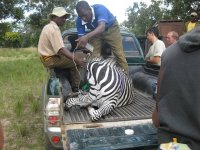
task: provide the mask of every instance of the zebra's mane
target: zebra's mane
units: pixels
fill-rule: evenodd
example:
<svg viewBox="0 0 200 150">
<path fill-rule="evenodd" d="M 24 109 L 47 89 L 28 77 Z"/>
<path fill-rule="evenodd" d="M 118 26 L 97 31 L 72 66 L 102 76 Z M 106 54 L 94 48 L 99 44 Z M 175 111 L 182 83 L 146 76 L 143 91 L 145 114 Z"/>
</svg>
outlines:
<svg viewBox="0 0 200 150">
<path fill-rule="evenodd" d="M 116 69 L 121 72 L 124 72 L 124 70 L 118 66 L 117 67 L 117 62 L 115 58 L 105 58 L 107 59 L 100 58 L 96 57 L 98 58 L 92 58 L 87 65 L 87 69 L 89 70 L 89 68 L 94 68 L 91 70 L 90 71 L 94 70 L 92 71 L 96 70 L 101 66 L 106 66 L 111 69 L 115 68 Z"/>
<path fill-rule="evenodd" d="M 90 63 L 94 63 L 95 62 L 99 64 L 108 64 L 112 66 L 116 65 L 116 59 L 114 58 L 109 58 L 105 59 L 99 58 L 92 58 L 90 61 Z"/>
</svg>

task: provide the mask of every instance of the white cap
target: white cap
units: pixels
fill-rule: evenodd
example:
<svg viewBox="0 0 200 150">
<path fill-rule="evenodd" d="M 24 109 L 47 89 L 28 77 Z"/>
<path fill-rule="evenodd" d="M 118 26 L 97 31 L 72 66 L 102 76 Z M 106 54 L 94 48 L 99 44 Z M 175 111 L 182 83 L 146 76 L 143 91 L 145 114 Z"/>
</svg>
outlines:
<svg viewBox="0 0 200 150">
<path fill-rule="evenodd" d="M 195 12 L 193 12 L 189 15 L 193 16 L 197 16 L 197 13 Z"/>
<path fill-rule="evenodd" d="M 62 7 L 55 7 L 52 12 L 53 13 L 49 14 L 49 16 L 56 15 L 54 16 L 61 17 L 67 15 L 68 18 L 70 15 L 70 13 L 66 12 L 66 10 Z"/>
</svg>

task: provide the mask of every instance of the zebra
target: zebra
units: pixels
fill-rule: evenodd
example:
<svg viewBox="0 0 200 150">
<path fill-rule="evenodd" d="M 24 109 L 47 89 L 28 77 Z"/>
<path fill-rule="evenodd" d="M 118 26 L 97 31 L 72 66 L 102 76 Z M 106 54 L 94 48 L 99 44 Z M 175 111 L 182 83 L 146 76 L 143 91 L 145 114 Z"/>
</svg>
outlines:
<svg viewBox="0 0 200 150">
<path fill-rule="evenodd" d="M 103 116 L 109 114 L 114 108 L 123 106 L 129 104 L 133 101 L 134 97 L 134 88 L 132 82 L 132 81 L 126 73 L 120 68 L 116 65 L 116 60 L 113 58 L 108 58 L 103 60 L 98 58 L 93 58 L 87 65 L 87 80 L 90 86 L 89 92 L 85 93 L 86 94 L 81 94 L 77 97 L 67 99 L 65 104 L 65 108 L 69 108 L 73 106 L 74 105 L 78 105 L 84 107 L 88 106 L 88 110 L 91 120 L 94 121 L 98 120 Z"/>
</svg>

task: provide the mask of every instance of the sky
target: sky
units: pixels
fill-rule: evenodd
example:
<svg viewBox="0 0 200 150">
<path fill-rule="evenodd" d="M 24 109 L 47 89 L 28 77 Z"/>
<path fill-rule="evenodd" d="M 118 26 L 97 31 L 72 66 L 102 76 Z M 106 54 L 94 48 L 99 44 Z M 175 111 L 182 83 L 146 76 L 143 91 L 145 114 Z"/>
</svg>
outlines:
<svg viewBox="0 0 200 150">
<path fill-rule="evenodd" d="M 102 4 L 108 8 L 113 14 L 113 15 L 117 17 L 118 22 L 121 23 L 125 20 L 127 20 L 127 16 L 125 15 L 126 11 L 126 9 L 130 6 L 132 7 L 134 2 L 143 2 L 149 5 L 150 4 L 150 0 L 86 0 L 90 5 L 95 4 Z M 25 15 L 27 16 L 30 14 L 28 13 Z"/>
<path fill-rule="evenodd" d="M 95 4 L 102 4 L 108 8 L 113 14 L 113 15 L 117 17 L 118 22 L 121 23 L 125 20 L 127 20 L 127 16 L 125 14 L 126 10 L 129 6 L 133 6 L 133 3 L 136 2 L 143 2 L 147 4 L 151 3 L 150 2 L 150 0 L 86 0 L 90 5 Z"/>
</svg>

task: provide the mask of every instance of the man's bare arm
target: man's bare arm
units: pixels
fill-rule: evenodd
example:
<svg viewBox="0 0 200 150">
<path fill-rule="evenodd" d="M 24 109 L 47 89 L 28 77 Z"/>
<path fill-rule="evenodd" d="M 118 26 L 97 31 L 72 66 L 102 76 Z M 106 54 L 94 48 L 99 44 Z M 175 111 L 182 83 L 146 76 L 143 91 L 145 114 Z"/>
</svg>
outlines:
<svg viewBox="0 0 200 150">
<path fill-rule="evenodd" d="M 157 64 L 161 61 L 161 57 L 159 56 L 154 56 L 154 57 L 150 59 L 146 59 L 146 61 L 152 64 Z"/>
<path fill-rule="evenodd" d="M 63 54 L 65 56 L 70 59 L 75 61 L 75 63 L 81 66 L 85 66 L 86 65 L 86 61 L 82 59 L 78 59 L 75 57 L 76 56 L 72 54 L 69 50 L 64 47 L 62 48 L 57 52 Z"/>
<path fill-rule="evenodd" d="M 99 23 L 97 28 L 91 32 L 90 32 L 87 34 L 83 36 L 82 36 L 75 41 L 79 42 L 77 44 L 78 49 L 80 46 L 81 48 L 85 47 L 85 46 L 87 43 L 89 39 L 89 38 L 97 36 L 104 32 L 105 30 L 106 23 L 105 22 L 101 22 Z"/>
</svg>

